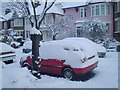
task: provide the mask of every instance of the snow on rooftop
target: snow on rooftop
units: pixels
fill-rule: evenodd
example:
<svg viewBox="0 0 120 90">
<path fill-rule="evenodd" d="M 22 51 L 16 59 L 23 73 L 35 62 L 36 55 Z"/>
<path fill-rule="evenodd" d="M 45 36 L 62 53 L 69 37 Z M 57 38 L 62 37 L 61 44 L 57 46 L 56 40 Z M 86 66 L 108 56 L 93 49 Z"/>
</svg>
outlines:
<svg viewBox="0 0 120 90">
<path fill-rule="evenodd" d="M 58 14 L 63 15 L 63 10 L 54 5 L 46 12 L 49 13 L 54 13 Z"/>
<path fill-rule="evenodd" d="M 11 12 L 5 15 L 0 14 L 0 21 L 3 21 L 11 19 L 14 12 Z"/>
<path fill-rule="evenodd" d="M 63 6 L 63 10 L 65 8 L 69 8 L 82 6 L 86 5 L 86 2 L 82 2 L 78 1 L 80 2 L 64 2 Z"/>
<path fill-rule="evenodd" d="M 30 34 L 34 34 L 41 35 L 40 31 L 38 30 L 34 27 L 32 29 L 31 27 Z"/>
<path fill-rule="evenodd" d="M 63 13 L 62 9 L 58 8 L 55 4 L 46 12 L 49 13 L 54 13 L 63 15 Z M 42 4 L 36 8 L 36 13 L 37 15 L 41 15 L 44 8 L 44 1 L 43 4 Z M 34 14 L 31 4 L 28 6 L 31 8 L 30 11 L 33 16 Z"/>
</svg>

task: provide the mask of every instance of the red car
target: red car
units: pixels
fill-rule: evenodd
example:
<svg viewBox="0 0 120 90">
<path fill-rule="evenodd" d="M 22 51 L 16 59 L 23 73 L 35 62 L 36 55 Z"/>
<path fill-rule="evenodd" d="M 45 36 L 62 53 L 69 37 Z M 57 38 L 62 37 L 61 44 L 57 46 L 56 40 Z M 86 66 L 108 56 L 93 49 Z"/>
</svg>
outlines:
<svg viewBox="0 0 120 90">
<path fill-rule="evenodd" d="M 98 63 L 98 58 L 97 53 L 98 52 L 94 53 L 91 51 L 88 55 L 88 51 L 87 54 L 85 56 L 83 55 L 86 49 L 82 50 L 81 49 L 77 49 L 73 46 L 73 48 L 69 47 L 70 46 L 72 46 L 72 44 L 69 44 L 69 45 L 67 49 L 65 46 L 63 49 L 62 44 L 58 46 L 56 45 L 58 44 L 52 43 L 55 45 L 47 44 L 41 44 L 44 45 L 40 47 L 41 57 L 41 59 L 39 63 L 40 64 L 40 68 L 39 69 L 41 73 L 53 74 L 63 76 L 65 78 L 70 79 L 68 80 L 72 80 L 74 79 L 76 75 L 81 74 L 85 74 L 91 71 L 96 68 Z M 29 55 L 25 56 L 27 57 L 22 57 L 20 61 L 21 68 L 22 67 L 28 66 L 28 68 L 32 68 L 32 61 L 31 54 Z M 59 50 L 59 53 L 56 53 L 55 50 L 51 50 L 53 49 L 52 46 L 58 51 Z M 59 55 L 60 56 L 59 58 L 61 59 L 56 59 Z M 80 57 L 79 55 L 83 56 L 84 57 Z M 66 47 L 65 42 L 63 46 L 65 45 Z M 45 50 L 45 49 L 47 49 L 46 53 Z M 75 64 L 72 63 L 75 62 Z M 65 54 L 66 51 L 66 56 Z M 57 49 L 58 47 L 58 50 Z M 65 56 L 67 57 L 64 57 Z M 78 56 L 78 59 L 77 57 Z"/>
</svg>

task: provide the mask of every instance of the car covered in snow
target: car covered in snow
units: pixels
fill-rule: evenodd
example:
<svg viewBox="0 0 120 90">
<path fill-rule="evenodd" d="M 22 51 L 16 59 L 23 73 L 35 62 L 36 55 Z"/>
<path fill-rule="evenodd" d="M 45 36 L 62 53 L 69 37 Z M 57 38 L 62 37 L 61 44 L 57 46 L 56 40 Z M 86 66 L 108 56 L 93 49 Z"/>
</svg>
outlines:
<svg viewBox="0 0 120 90">
<path fill-rule="evenodd" d="M 98 57 L 102 58 L 105 57 L 106 53 L 106 48 L 103 46 L 99 44 L 97 44 L 90 40 L 86 38 L 81 38 L 75 37 L 77 38 L 73 37 L 75 38 L 66 38 L 62 40 L 67 40 L 71 41 L 76 42 L 81 45 L 82 44 L 88 44 L 92 46 L 92 47 L 96 49 L 98 56 Z"/>
<path fill-rule="evenodd" d="M 114 45 L 109 45 L 107 49 L 107 52 L 116 52 L 116 46 Z"/>
<path fill-rule="evenodd" d="M 76 79 L 75 78 L 75 76 L 80 74 L 85 74 L 91 71 L 97 67 L 98 62 L 98 58 L 96 50 L 94 48 L 93 49 L 91 45 L 87 44 L 78 45 L 78 43 L 69 41 L 61 40 L 55 40 L 57 41 L 52 41 L 44 42 L 42 43 L 40 49 L 39 48 L 40 56 L 40 60 L 39 65 L 40 63 L 40 67 L 39 69 L 41 73 L 45 73 L 59 75 L 64 77 L 70 80 Z M 32 56 L 30 52 L 29 54 L 25 54 L 22 58 L 21 56 L 20 63 L 21 67 L 25 67 L 26 66 L 30 68 L 28 69 L 32 68 Z"/>
<path fill-rule="evenodd" d="M 23 46 L 24 42 L 23 37 L 21 36 L 14 36 L 14 40 L 15 41 L 11 42 L 11 46 L 14 48 L 20 48 L 18 47 Z"/>
<path fill-rule="evenodd" d="M 28 53 L 32 51 L 32 41 L 30 40 L 29 40 L 25 41 L 25 43 L 23 45 L 23 53 Z"/>
<path fill-rule="evenodd" d="M 16 56 L 14 49 L 10 46 L 4 43 L 0 42 L 0 61 L 2 61 L 6 63 L 6 64 L 11 63 L 13 63 L 13 60 Z"/>
</svg>

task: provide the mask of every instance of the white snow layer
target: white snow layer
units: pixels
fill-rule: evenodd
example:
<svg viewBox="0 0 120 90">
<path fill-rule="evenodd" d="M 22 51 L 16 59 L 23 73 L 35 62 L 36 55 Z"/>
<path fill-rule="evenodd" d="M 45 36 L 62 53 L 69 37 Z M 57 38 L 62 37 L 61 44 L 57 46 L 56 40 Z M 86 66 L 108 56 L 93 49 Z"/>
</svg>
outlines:
<svg viewBox="0 0 120 90">
<path fill-rule="evenodd" d="M 14 53 L 14 49 L 10 46 L 4 43 L 0 42 L 0 54 L 2 52 L 6 52 L 13 51 Z"/>
<path fill-rule="evenodd" d="M 18 49 L 16 49 L 16 51 L 17 55 L 14 63 L 13 64 L 5 65 L 3 69 L 2 67 L 2 88 L 118 88 L 118 53 L 116 52 L 107 52 L 106 57 L 107 58 L 102 58 L 99 60 L 98 67 L 92 72 L 95 73 L 95 76 L 91 78 L 87 81 L 83 82 L 79 81 L 70 81 L 63 78 L 54 77 L 46 75 L 42 75 L 40 80 L 33 77 L 29 71 L 25 68 L 21 68 L 19 64 L 20 59 L 23 54 L 22 52 L 22 48 Z M 57 53 L 59 53 L 58 50 Z"/>
<path fill-rule="evenodd" d="M 40 57 L 44 59 L 52 59 L 65 60 L 65 63 L 71 65 L 71 67 L 79 68 L 82 67 L 80 68 L 86 67 L 95 63 L 98 61 L 97 53 L 95 49 L 90 46 L 92 45 L 88 44 L 87 44 L 83 42 L 83 44 L 80 44 L 72 41 L 64 40 L 57 40 L 55 41 L 51 41 L 42 43 L 41 47 L 40 48 Z M 87 61 L 84 64 L 80 61 L 83 60 L 83 58 L 88 58 L 93 56 L 96 55 L 96 57 L 92 59 Z M 76 49 L 78 51 L 73 51 Z M 74 59 L 74 63 L 73 61 Z"/>
<path fill-rule="evenodd" d="M 31 27 L 30 34 L 34 34 L 41 35 L 41 32 L 34 27 L 32 29 Z"/>
</svg>

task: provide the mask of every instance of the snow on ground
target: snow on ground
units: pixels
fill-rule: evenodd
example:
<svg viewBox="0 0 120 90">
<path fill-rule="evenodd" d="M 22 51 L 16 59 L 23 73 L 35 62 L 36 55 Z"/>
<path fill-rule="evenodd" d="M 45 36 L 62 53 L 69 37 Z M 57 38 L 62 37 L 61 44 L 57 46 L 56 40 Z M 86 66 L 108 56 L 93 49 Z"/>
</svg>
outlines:
<svg viewBox="0 0 120 90">
<path fill-rule="evenodd" d="M 75 81 L 70 81 L 65 79 L 61 77 L 55 77 L 47 75 L 41 75 L 42 79 L 37 79 L 33 76 L 31 74 L 26 68 L 21 68 L 19 64 L 19 60 L 22 55 L 22 46 L 20 49 L 16 49 L 17 56 L 14 63 L 13 64 L 5 65 L 4 66 L 2 69 L 2 88 L 118 88 L 118 53 L 116 52 L 107 52 L 106 58 L 100 59 L 99 62 L 98 67 L 92 72 L 96 74 L 91 78 L 88 80 L 84 82 L 80 81 L 81 80 Z"/>
</svg>

